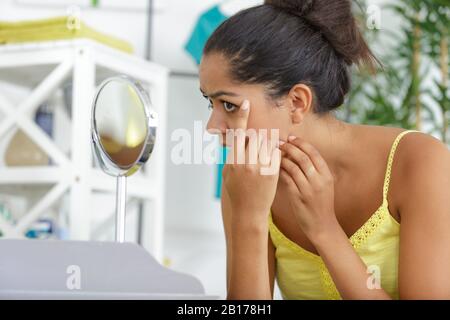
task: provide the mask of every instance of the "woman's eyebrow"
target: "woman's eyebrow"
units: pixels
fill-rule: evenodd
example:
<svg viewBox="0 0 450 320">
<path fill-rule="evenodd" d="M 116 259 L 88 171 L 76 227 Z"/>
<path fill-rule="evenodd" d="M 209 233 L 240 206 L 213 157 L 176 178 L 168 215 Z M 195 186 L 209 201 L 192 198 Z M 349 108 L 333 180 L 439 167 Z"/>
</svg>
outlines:
<svg viewBox="0 0 450 320">
<path fill-rule="evenodd" d="M 201 88 L 200 90 L 204 96 L 206 96 L 212 99 L 222 96 L 230 96 L 235 97 L 240 95 L 237 94 L 232 92 L 222 91 L 218 91 L 212 94 L 208 95 L 207 96 Z"/>
</svg>

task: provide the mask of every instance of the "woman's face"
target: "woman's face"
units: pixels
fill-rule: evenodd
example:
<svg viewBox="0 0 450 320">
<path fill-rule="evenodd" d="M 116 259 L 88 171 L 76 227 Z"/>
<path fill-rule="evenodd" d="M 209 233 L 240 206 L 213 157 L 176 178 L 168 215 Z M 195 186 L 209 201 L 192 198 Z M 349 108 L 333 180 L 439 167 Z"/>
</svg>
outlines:
<svg viewBox="0 0 450 320">
<path fill-rule="evenodd" d="M 267 129 L 269 137 L 272 129 L 279 129 L 279 139 L 286 141 L 292 123 L 289 110 L 285 107 L 279 106 L 267 96 L 265 86 L 258 84 L 240 84 L 232 81 L 228 73 L 228 61 L 221 55 L 214 52 L 203 57 L 200 67 L 199 73 L 200 81 L 200 89 L 202 93 L 212 106 L 211 113 L 207 126 L 207 130 L 213 133 L 220 134 L 225 144 L 225 140 L 226 129 L 235 129 L 234 125 L 238 109 L 245 100 L 249 100 L 250 104 L 250 112 L 247 125 L 247 129 L 254 129 L 258 132 L 259 129 Z"/>
</svg>

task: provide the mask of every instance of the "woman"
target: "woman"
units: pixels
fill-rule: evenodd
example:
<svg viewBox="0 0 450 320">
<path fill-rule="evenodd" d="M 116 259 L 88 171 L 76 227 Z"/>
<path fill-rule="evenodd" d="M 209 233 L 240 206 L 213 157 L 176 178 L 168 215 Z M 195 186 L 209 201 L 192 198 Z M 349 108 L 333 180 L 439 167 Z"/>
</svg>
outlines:
<svg viewBox="0 0 450 320">
<path fill-rule="evenodd" d="M 362 37 L 351 12 L 351 2 L 346 0 L 284 1 L 271 0 L 260 6 L 243 11 L 224 22 L 207 41 L 200 69 L 200 86 L 212 109 L 208 130 L 218 132 L 223 138 L 230 129 L 278 129 L 280 142 L 269 149 L 268 161 L 247 162 L 259 150 L 245 145 L 245 163 L 227 161 L 223 173 L 222 210 L 227 247 L 228 299 L 272 299 L 275 276 L 284 299 L 391 299 L 450 298 L 450 153 L 445 145 L 423 133 L 396 128 L 350 124 L 340 121 L 333 116 L 333 111 L 342 105 L 350 87 L 349 69 L 353 64 L 375 68 L 377 61 Z M 236 135 L 229 145 L 235 155 L 244 137 Z M 260 169 L 268 165 L 281 168 L 276 174 L 262 175 Z M 278 139 L 270 134 L 269 140 Z"/>
</svg>

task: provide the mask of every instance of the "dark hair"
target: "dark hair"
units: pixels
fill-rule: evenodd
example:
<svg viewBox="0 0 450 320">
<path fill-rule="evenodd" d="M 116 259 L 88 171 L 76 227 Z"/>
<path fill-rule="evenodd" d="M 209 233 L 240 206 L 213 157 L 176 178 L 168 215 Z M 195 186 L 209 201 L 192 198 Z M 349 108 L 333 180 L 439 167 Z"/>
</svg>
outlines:
<svg viewBox="0 0 450 320">
<path fill-rule="evenodd" d="M 218 52 L 224 54 L 231 66 L 230 74 L 234 81 L 253 84 L 258 83 L 267 85 L 270 97 L 275 99 L 286 95 L 295 84 L 302 83 L 311 87 L 314 94 L 314 111 L 319 114 L 328 112 L 342 105 L 351 85 L 350 67 L 354 64 L 360 66 L 365 65 L 374 71 L 378 61 L 372 53 L 359 30 L 351 10 L 351 0 L 266 0 L 265 4 L 244 10 L 229 18 L 218 27 L 206 43 L 203 54 Z"/>
</svg>

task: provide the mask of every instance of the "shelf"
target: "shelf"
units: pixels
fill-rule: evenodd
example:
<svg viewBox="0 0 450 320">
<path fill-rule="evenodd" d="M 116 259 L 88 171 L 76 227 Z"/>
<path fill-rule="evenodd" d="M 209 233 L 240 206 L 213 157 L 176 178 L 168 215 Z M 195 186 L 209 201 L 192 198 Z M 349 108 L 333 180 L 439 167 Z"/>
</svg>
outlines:
<svg viewBox="0 0 450 320">
<path fill-rule="evenodd" d="M 64 174 L 64 170 L 60 168 L 56 167 L 55 168 L 49 167 L 4 167 L 0 169 L 0 185 L 32 184 L 52 184 L 56 183 L 61 180 L 61 176 Z"/>
<path fill-rule="evenodd" d="M 164 192 L 166 145 L 167 93 L 169 72 L 167 68 L 87 39 L 4 45 L 0 45 L 0 81 L 28 88 L 32 91 L 17 106 L 2 94 L 0 85 L 0 110 L 5 117 L 0 122 L 0 138 L 5 137 L 10 130 L 18 127 L 45 152 L 54 162 L 54 166 L 44 167 L 0 167 L 0 185 L 51 185 L 50 191 L 42 197 L 15 227 L 0 219 L 0 228 L 7 237 L 17 237 L 49 207 L 69 192 L 69 240 L 88 240 L 91 234 L 90 217 L 90 199 L 100 192 L 116 193 L 116 182 L 114 177 L 109 176 L 93 166 L 93 157 L 91 143 L 91 108 L 96 86 L 101 81 L 110 76 L 121 74 L 131 77 L 141 82 L 151 95 L 152 105 L 158 113 L 159 122 L 158 131 L 158 141 L 154 149 L 145 174 L 141 172 L 128 178 L 128 196 L 142 200 L 144 211 L 142 244 L 161 262 L 163 243 Z M 66 142 L 70 152 L 62 152 L 52 139 L 36 125 L 30 115 L 56 91 L 66 87 L 67 83 L 71 84 L 72 91 L 70 135 L 72 140 Z"/>
<path fill-rule="evenodd" d="M 67 168 L 53 167 L 8 167 L 6 168 L 0 168 L 0 185 L 31 185 L 54 184 L 62 180 L 64 176 L 68 179 L 76 179 L 76 176 L 71 177 Z M 152 179 L 141 174 L 137 174 L 128 178 L 127 192 L 130 196 L 145 199 L 152 199 L 156 197 L 157 193 L 154 186 L 152 184 Z M 115 178 L 108 175 L 99 169 L 93 169 L 90 174 L 89 183 L 94 191 L 115 192 Z M 145 189 L 141 187 L 146 186 Z"/>
<path fill-rule="evenodd" d="M 89 39 L 79 39 L 75 40 L 49 41 L 47 42 L 0 45 L 0 54 L 2 58 L 0 61 L 0 81 L 4 81 L 10 83 L 31 88 L 37 86 L 55 67 L 66 59 L 70 59 L 77 51 L 87 48 L 95 52 L 92 57 L 96 66 L 96 81 L 100 82 L 108 77 L 119 74 L 126 74 L 138 80 L 145 82 L 152 82 L 159 77 L 164 77 L 168 76 L 169 72 L 167 68 L 140 58 L 120 51 Z M 32 57 L 29 53 L 33 53 Z"/>
</svg>

